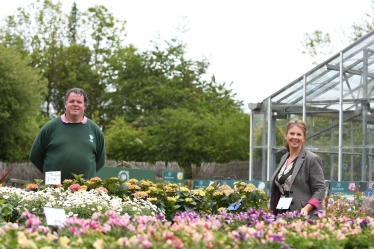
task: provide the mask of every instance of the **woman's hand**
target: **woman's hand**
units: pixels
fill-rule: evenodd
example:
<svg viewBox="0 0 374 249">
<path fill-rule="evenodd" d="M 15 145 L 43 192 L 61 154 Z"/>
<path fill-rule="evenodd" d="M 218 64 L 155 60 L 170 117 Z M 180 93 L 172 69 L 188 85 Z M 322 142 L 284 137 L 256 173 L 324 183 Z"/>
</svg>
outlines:
<svg viewBox="0 0 374 249">
<path fill-rule="evenodd" d="M 308 203 L 305 207 L 301 209 L 300 213 L 304 216 L 307 216 L 310 211 L 314 208 L 314 206 Z"/>
</svg>

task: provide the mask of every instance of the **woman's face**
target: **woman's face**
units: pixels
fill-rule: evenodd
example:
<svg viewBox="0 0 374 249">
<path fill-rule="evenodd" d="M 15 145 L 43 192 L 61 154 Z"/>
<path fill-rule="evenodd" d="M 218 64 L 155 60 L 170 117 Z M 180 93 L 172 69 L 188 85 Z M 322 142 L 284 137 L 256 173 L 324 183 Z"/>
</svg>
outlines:
<svg viewBox="0 0 374 249">
<path fill-rule="evenodd" d="M 289 129 L 286 135 L 286 139 L 287 143 L 288 144 L 290 149 L 293 149 L 301 147 L 305 140 L 305 135 L 303 131 L 300 127 L 296 126 L 293 126 L 293 127 Z"/>
</svg>

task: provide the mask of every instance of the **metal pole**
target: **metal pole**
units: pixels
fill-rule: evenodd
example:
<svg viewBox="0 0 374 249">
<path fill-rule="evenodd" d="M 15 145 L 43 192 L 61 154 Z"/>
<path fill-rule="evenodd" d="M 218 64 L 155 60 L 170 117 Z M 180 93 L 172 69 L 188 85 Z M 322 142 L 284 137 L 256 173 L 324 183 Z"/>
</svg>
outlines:
<svg viewBox="0 0 374 249">
<path fill-rule="evenodd" d="M 363 86 L 363 97 L 364 101 L 361 103 L 362 111 L 362 154 L 361 181 L 366 181 L 366 177 L 367 157 L 367 126 L 367 111 L 368 113 L 367 104 L 367 83 L 368 67 L 368 63 L 367 48 L 363 49 L 363 72 L 362 76 L 363 78 L 362 82 Z"/>
<path fill-rule="evenodd" d="M 249 181 L 253 180 L 252 179 L 253 161 L 253 115 L 252 110 L 249 110 L 250 114 L 250 124 L 249 141 L 249 151 L 250 155 L 249 156 Z"/>
<path fill-rule="evenodd" d="M 338 147 L 339 152 L 338 157 L 338 181 L 342 181 L 342 155 L 343 135 L 343 76 L 344 72 L 343 61 L 343 52 L 340 52 L 340 78 L 339 76 L 340 83 L 340 87 L 339 106 L 339 140 L 338 144 L 339 148 Z M 332 168 L 335 165 L 331 165 Z"/>
<path fill-rule="evenodd" d="M 267 181 L 271 180 L 270 179 L 270 171 L 271 147 L 271 139 L 272 117 L 271 99 L 269 96 L 268 101 L 268 138 L 267 143 L 268 141 L 267 148 Z"/>
<path fill-rule="evenodd" d="M 305 124 L 306 120 L 306 90 L 307 78 L 305 74 L 303 78 L 304 79 L 303 90 L 303 115 L 302 119 Z"/>
</svg>

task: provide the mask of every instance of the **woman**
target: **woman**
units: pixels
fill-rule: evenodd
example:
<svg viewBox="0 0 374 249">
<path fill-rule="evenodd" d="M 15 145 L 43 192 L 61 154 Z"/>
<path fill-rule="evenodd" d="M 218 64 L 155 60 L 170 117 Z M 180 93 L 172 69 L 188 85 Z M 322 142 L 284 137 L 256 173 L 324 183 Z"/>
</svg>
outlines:
<svg viewBox="0 0 374 249">
<path fill-rule="evenodd" d="M 310 215 L 313 219 L 315 211 L 323 208 L 321 204 L 325 196 L 325 184 L 321 158 L 315 154 L 305 149 L 303 145 L 306 139 L 306 126 L 304 122 L 299 120 L 290 120 L 286 128 L 286 146 L 288 153 L 285 154 L 280 161 L 280 163 L 270 181 L 270 207 L 274 215 L 288 211 L 298 211 L 305 216 Z M 292 198 L 290 205 L 281 209 L 276 209 L 280 200 L 282 204 L 286 203 L 284 197 Z"/>
</svg>

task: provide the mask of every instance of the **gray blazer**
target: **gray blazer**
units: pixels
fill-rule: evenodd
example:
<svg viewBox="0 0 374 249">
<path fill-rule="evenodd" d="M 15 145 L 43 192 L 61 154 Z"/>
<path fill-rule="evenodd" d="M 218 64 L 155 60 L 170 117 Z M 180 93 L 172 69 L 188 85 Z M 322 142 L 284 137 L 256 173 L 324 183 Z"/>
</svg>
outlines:
<svg viewBox="0 0 374 249">
<path fill-rule="evenodd" d="M 310 201 L 317 204 L 319 208 L 314 209 L 309 212 L 310 217 L 313 218 L 315 211 L 323 209 L 322 203 L 325 196 L 325 181 L 322 166 L 322 161 L 319 156 L 307 150 L 303 147 L 294 166 L 294 167 L 291 179 L 290 196 L 293 198 L 290 207 L 290 211 L 299 211 Z M 288 157 L 289 152 L 282 157 L 278 166 L 270 182 L 270 207 L 274 215 L 278 214 L 276 207 L 280 197 L 280 192 L 277 186 L 274 182 L 275 177 L 278 173 Z"/>
</svg>

